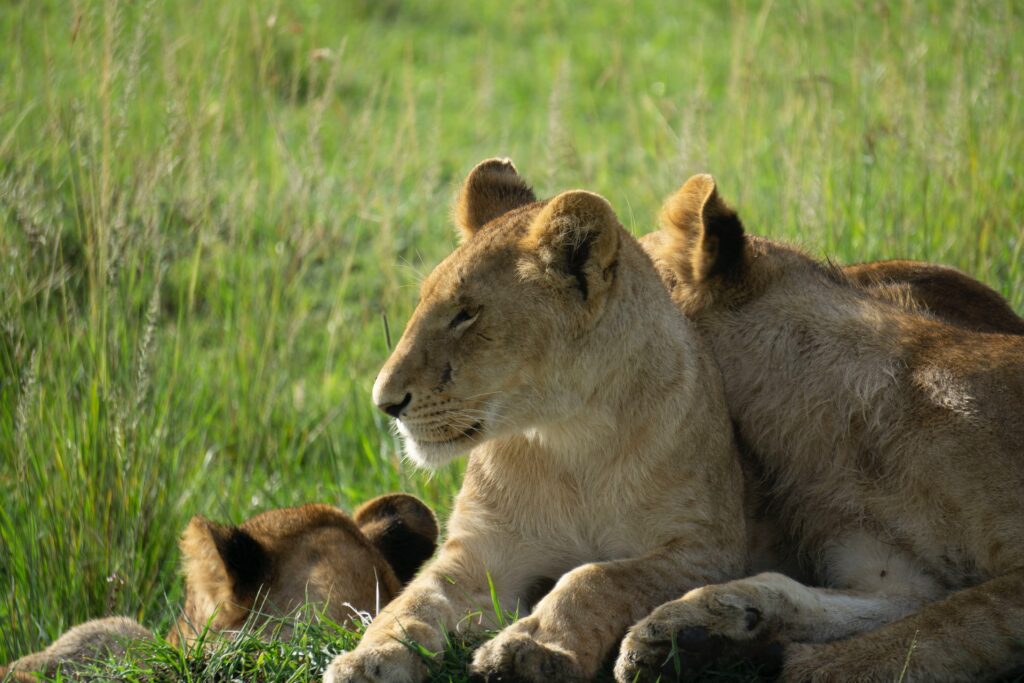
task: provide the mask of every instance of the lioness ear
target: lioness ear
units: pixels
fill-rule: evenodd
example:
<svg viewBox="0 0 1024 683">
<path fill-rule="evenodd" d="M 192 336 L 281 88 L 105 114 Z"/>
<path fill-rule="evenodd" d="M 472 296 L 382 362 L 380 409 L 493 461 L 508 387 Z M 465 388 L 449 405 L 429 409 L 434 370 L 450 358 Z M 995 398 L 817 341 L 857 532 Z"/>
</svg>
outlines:
<svg viewBox="0 0 1024 683">
<path fill-rule="evenodd" d="M 670 236 L 676 250 L 681 249 L 687 261 L 679 264 L 689 266 L 693 278 L 698 282 L 729 271 L 740 264 L 744 240 L 744 230 L 738 215 L 719 196 L 714 178 L 706 173 L 690 177 L 676 193 L 667 199 L 662 209 L 661 220 L 663 227 Z"/>
<path fill-rule="evenodd" d="M 354 520 L 364 534 L 378 549 L 391 566 L 399 580 L 404 584 L 412 578 L 423 563 L 435 552 L 438 533 L 438 524 L 433 512 L 416 497 L 405 494 L 388 494 L 373 499 L 356 510 Z"/>
<path fill-rule="evenodd" d="M 460 191 L 455 208 L 455 218 L 464 240 L 472 236 L 484 225 L 495 218 L 511 210 L 536 201 L 534 193 L 527 183 L 519 176 L 515 167 L 508 158 L 492 158 L 481 162 L 469 173 Z"/>
<path fill-rule="evenodd" d="M 605 290 L 612 280 L 617 260 L 621 228 L 612 208 L 604 198 L 586 191 L 575 190 L 562 193 L 551 200 L 534 220 L 523 243 L 524 247 L 538 254 L 545 269 L 566 275 L 578 290 L 584 302 Z"/>
<path fill-rule="evenodd" d="M 210 602 L 215 610 L 218 605 L 229 603 L 246 606 L 254 600 L 262 586 L 268 586 L 271 572 L 271 560 L 264 548 L 246 531 L 238 527 L 219 524 L 197 515 L 189 523 L 180 541 L 187 589 L 193 599 Z"/>
</svg>

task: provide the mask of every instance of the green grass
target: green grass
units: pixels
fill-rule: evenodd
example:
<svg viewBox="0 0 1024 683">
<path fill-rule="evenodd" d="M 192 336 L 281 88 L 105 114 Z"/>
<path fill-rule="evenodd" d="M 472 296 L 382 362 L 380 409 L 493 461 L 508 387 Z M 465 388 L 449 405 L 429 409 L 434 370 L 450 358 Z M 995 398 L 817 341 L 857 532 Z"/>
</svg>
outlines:
<svg viewBox="0 0 1024 683">
<path fill-rule="evenodd" d="M 457 183 L 478 159 L 510 155 L 543 196 L 575 186 L 603 193 L 637 235 L 652 229 L 661 199 L 693 172 L 711 171 L 753 232 L 794 241 L 845 262 L 901 255 L 961 266 L 1024 307 L 1024 47 L 1024 13 L 1015 2 L 806 2 L 658 3 L 313 1 L 131 2 L 16 0 L 0 5 L 0 522 L 0 663 L 43 646 L 72 624 L 105 614 L 127 614 L 164 631 L 180 602 L 175 538 L 193 513 L 236 522 L 259 510 L 314 500 L 352 506 L 384 490 L 413 490 L 444 514 L 459 480 L 459 465 L 430 476 L 410 470 L 368 393 L 386 353 L 382 313 L 397 336 L 415 301 L 417 282 L 456 242 L 448 209 Z M 267 680 L 297 680 L 309 674 L 278 659 L 241 645 Z M 345 638 L 310 647 L 340 650 Z"/>
</svg>

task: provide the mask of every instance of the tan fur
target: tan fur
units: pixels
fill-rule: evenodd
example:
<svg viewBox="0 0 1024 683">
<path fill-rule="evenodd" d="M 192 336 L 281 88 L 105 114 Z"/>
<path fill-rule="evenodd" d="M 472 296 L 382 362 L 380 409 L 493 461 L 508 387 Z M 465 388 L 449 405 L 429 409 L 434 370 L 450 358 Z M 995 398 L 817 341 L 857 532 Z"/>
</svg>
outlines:
<svg viewBox="0 0 1024 683">
<path fill-rule="evenodd" d="M 724 375 L 730 412 L 768 486 L 769 503 L 812 568 L 812 581 L 830 588 L 810 588 L 779 574 L 765 574 L 696 590 L 656 610 L 627 636 L 616 670 L 620 680 L 658 666 L 675 634 L 683 633 L 681 647 L 713 642 L 733 647 L 776 639 L 792 644 L 785 653 L 783 677 L 788 680 L 895 680 L 906 665 L 906 680 L 970 680 L 1000 674 L 1024 662 L 1024 345 L 1020 336 L 976 332 L 978 323 L 950 324 L 960 315 L 953 304 L 943 313 L 922 286 L 923 311 L 856 282 L 860 278 L 817 263 L 791 247 L 744 235 L 738 217 L 720 199 L 709 175 L 691 179 L 666 205 L 663 235 L 647 244 L 678 305 L 692 318 L 711 345 Z M 712 235 L 734 256 L 696 268 Z M 962 286 L 960 296 L 987 298 Z"/>
<path fill-rule="evenodd" d="M 109 617 L 89 621 L 71 628 L 45 650 L 25 656 L 12 663 L 8 668 L 0 667 L 0 679 L 10 671 L 13 681 L 38 681 L 36 673 L 53 676 L 62 665 L 66 677 L 76 666 L 107 657 L 126 657 L 135 643 L 152 639 L 152 634 L 132 619 L 125 617 Z"/>
<path fill-rule="evenodd" d="M 707 350 L 672 304 L 645 254 L 622 227 L 604 198 L 573 190 L 546 202 L 508 201 L 499 217 L 478 228 L 423 283 L 419 305 L 374 388 L 374 401 L 397 421 L 410 459 L 434 467 L 468 451 L 469 463 L 440 554 L 371 625 L 357 649 L 334 660 L 325 681 L 419 681 L 428 674 L 428 665 L 403 643 L 413 639 L 434 653 L 444 649 L 445 630 L 471 630 L 494 625 L 489 582 L 503 608 L 526 613 L 537 586 L 557 581 L 531 612 L 475 652 L 472 672 L 505 680 L 568 681 L 591 678 L 628 626 L 673 593 L 738 574 L 744 566 L 742 512 L 736 491 L 742 483 L 718 374 Z M 474 203 L 476 191 L 493 198 L 477 176 L 495 163 L 489 160 L 470 173 L 459 201 Z"/>
<path fill-rule="evenodd" d="M 1024 335 L 1024 318 L 1019 317 L 998 292 L 958 270 L 944 265 L 908 260 L 886 260 L 842 266 L 838 269 L 851 284 L 858 286 L 871 296 L 973 331 Z M 741 443 L 749 557 L 752 573 L 776 571 L 806 582 L 815 580 L 801 563 L 795 545 L 779 519 L 766 488 L 765 472 L 755 457 L 744 449 Z M 665 259 L 656 255 L 666 249 L 667 232 L 658 231 L 642 236 L 639 241 L 646 251 L 653 255 L 664 280 L 671 288 L 678 278 L 665 268 Z"/>
<path fill-rule="evenodd" d="M 187 594 L 182 616 L 166 638 L 171 643 L 193 644 L 209 627 L 209 636 L 227 635 L 246 626 L 258 632 L 262 626 L 273 622 L 275 637 L 287 638 L 289 621 L 279 619 L 308 604 L 339 624 L 356 617 L 356 611 L 372 614 L 396 596 L 418 566 L 433 553 L 438 531 L 435 517 L 419 499 L 403 494 L 389 494 L 373 499 L 355 511 L 355 522 L 344 511 L 327 505 L 313 504 L 264 512 L 237 526 L 220 525 L 197 515 L 190 522 L 180 541 Z M 44 651 L 23 657 L 10 665 L 11 672 L 40 672 L 51 676 L 61 667 L 66 675 L 79 666 L 97 658 L 126 656 L 135 642 L 153 639 L 150 632 L 130 618 L 112 617 L 86 622 L 69 630 Z"/>
<path fill-rule="evenodd" d="M 537 201 L 533 191 L 518 174 L 510 159 L 489 159 L 478 165 L 461 190 L 455 206 L 455 217 L 457 225 L 463 238 L 467 239 L 477 232 L 483 225 L 506 212 L 509 206 L 518 206 Z"/>
</svg>

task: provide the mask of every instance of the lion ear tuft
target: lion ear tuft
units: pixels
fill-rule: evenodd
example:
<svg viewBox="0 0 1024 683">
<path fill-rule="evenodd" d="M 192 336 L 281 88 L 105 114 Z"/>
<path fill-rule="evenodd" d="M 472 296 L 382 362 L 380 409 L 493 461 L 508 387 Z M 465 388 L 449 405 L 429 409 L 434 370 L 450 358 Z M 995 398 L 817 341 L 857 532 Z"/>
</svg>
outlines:
<svg viewBox="0 0 1024 683">
<path fill-rule="evenodd" d="M 730 271 L 741 263 L 742 252 L 745 238 L 743 226 L 736 212 L 727 205 L 719 196 L 714 178 L 708 174 L 699 174 L 688 179 L 679 190 L 667 199 L 662 209 L 661 222 L 675 248 L 687 252 L 693 279 L 700 281 Z"/>
<path fill-rule="evenodd" d="M 455 219 L 464 240 L 469 238 L 488 222 L 515 208 L 534 202 L 536 198 L 531 188 L 519 175 L 511 160 L 504 158 L 491 158 L 478 163 L 468 175 L 459 193 L 455 208 Z"/>
</svg>

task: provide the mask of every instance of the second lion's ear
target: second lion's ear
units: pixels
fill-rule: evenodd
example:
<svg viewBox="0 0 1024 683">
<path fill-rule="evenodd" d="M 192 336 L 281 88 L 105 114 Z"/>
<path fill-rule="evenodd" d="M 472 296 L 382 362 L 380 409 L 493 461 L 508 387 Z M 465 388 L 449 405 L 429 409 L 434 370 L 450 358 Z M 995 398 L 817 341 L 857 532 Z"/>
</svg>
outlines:
<svg viewBox="0 0 1024 683">
<path fill-rule="evenodd" d="M 469 173 L 460 191 L 455 208 L 455 219 L 464 240 L 469 238 L 488 222 L 511 210 L 536 201 L 536 197 L 529 186 L 519 175 L 511 160 L 504 158 L 492 158 L 481 162 Z"/>
<path fill-rule="evenodd" d="M 663 255 L 668 248 L 675 252 L 669 260 L 676 263 L 676 270 L 686 270 L 676 274 L 693 281 L 700 282 L 733 269 L 741 263 L 744 240 L 744 230 L 738 215 L 719 196 L 714 178 L 707 174 L 699 174 L 688 179 L 683 186 L 665 201 L 661 215 L 662 227 L 669 237 L 669 243 L 660 249 Z"/>
<path fill-rule="evenodd" d="M 408 583 L 423 563 L 435 552 L 438 534 L 438 524 L 433 512 L 416 497 L 405 494 L 387 494 L 373 499 L 359 507 L 354 514 L 354 521 L 367 538 L 375 545 L 391 566 L 401 584 Z"/>
</svg>

